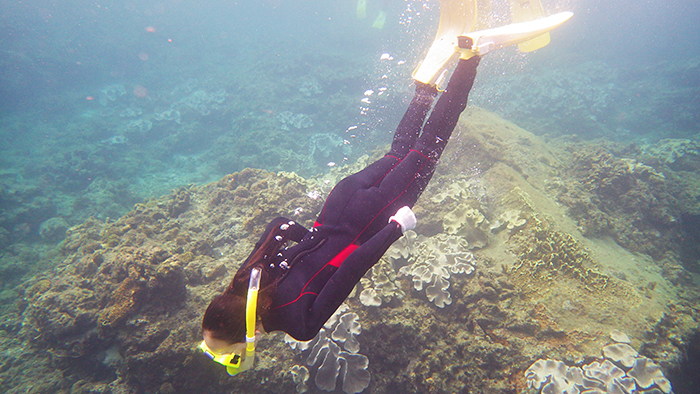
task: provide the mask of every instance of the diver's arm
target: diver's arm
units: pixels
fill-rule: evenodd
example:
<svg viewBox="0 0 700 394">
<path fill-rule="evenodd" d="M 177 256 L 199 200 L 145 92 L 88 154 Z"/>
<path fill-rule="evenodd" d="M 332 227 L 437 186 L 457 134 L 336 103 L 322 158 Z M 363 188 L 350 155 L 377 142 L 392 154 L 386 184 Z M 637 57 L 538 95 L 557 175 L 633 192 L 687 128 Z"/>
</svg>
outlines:
<svg viewBox="0 0 700 394">
<path fill-rule="evenodd" d="M 395 221 L 391 221 L 380 231 L 352 253 L 348 257 L 331 277 L 316 298 L 310 309 L 305 327 L 320 329 L 327 320 L 347 297 L 362 277 L 383 255 L 390 246 L 402 236 L 401 226 Z"/>
</svg>

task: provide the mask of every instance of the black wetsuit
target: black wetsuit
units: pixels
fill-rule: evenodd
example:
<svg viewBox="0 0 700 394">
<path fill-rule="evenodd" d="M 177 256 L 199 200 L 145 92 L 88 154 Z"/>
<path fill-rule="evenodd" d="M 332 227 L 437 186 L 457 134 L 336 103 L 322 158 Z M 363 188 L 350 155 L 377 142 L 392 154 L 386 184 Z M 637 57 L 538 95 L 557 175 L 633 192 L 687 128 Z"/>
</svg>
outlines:
<svg viewBox="0 0 700 394">
<path fill-rule="evenodd" d="M 468 94 L 473 84 L 479 59 L 473 56 L 470 60 L 460 60 L 446 88 L 424 126 L 425 118 L 437 93 L 434 87 L 418 84 L 415 95 L 396 131 L 390 152 L 363 170 L 342 180 L 331 192 L 311 232 L 286 218 L 279 218 L 270 223 L 260 242 L 265 239 L 271 228 L 285 224 L 291 224 L 284 236 L 299 243 L 280 251 L 266 268 L 272 279 L 280 279 L 275 291 L 270 309 L 263 314 L 262 324 L 266 331 L 284 331 L 298 340 L 312 339 L 364 275 L 402 234 L 400 224 L 389 219 L 400 207 L 414 205 L 431 178 L 438 160 L 467 102 Z"/>
</svg>

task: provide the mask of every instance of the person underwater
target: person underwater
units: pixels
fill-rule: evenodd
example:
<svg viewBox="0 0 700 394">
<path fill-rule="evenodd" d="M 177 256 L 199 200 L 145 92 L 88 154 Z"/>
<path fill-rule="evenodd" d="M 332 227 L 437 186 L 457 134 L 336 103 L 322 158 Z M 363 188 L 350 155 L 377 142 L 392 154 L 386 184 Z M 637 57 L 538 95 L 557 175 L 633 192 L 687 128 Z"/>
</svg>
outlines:
<svg viewBox="0 0 700 394">
<path fill-rule="evenodd" d="M 278 218 L 270 222 L 249 256 L 241 266 L 224 292 L 213 299 L 205 311 L 202 322 L 203 340 L 198 347 L 211 359 L 224 366 L 232 376 L 253 367 L 257 332 L 283 331 L 301 342 L 313 339 L 367 271 L 378 261 L 390 246 L 417 223 L 412 207 L 428 184 L 440 157 L 466 105 L 481 56 L 498 48 L 522 43 L 541 36 L 569 19 L 573 13 L 565 12 L 535 20 L 479 31 L 472 31 L 475 21 L 473 6 L 463 1 L 442 0 L 438 34 L 426 57 L 413 74 L 416 86 L 415 94 L 395 132 L 390 150 L 387 154 L 361 171 L 345 178 L 334 187 L 310 231 L 297 222 L 284 218 Z M 445 89 L 430 112 L 447 72 L 457 63 Z"/>
</svg>

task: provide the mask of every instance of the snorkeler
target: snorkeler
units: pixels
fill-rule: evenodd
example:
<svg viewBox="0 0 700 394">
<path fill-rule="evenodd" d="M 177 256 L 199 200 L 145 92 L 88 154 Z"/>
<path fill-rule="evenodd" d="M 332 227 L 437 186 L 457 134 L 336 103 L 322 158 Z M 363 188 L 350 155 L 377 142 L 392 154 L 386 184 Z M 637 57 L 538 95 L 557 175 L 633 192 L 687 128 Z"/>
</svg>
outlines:
<svg viewBox="0 0 700 394">
<path fill-rule="evenodd" d="M 290 219 L 278 218 L 269 224 L 252 252 L 239 269 L 224 293 L 214 298 L 205 312 L 202 325 L 204 339 L 198 347 L 213 360 L 227 367 L 227 372 L 232 375 L 253 367 L 256 332 L 284 331 L 299 341 L 311 340 L 350 293 L 363 276 L 404 232 L 415 227 L 416 218 L 411 209 L 427 185 L 467 102 L 481 56 L 497 48 L 522 43 L 541 36 L 570 18 L 572 14 L 567 12 L 528 22 L 514 24 L 498 28 L 472 32 L 474 10 L 464 6 L 465 2 L 452 2 L 448 0 L 442 2 L 440 26 L 434 43 L 425 59 L 412 76 L 417 81 L 415 94 L 395 133 L 390 151 L 383 157 L 361 171 L 342 180 L 334 188 L 310 231 Z M 426 122 L 426 117 L 448 71 L 456 61 L 456 68 Z"/>
</svg>

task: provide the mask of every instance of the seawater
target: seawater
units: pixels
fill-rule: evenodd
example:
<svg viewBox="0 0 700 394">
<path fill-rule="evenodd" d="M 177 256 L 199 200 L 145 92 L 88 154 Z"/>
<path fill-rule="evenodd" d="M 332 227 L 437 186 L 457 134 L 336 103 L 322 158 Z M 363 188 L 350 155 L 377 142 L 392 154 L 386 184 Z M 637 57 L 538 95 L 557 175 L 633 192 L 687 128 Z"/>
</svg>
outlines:
<svg viewBox="0 0 700 394">
<path fill-rule="evenodd" d="M 39 0 L 3 3 L 0 43 L 0 290 L 4 292 L 2 309 L 9 313 L 13 307 L 12 289 L 31 276 L 55 265 L 55 249 L 68 228 L 89 219 L 114 220 L 129 211 L 135 204 L 191 184 L 204 184 L 245 168 L 293 172 L 308 177 L 326 173 L 337 164 L 350 164 L 388 142 L 412 94 L 411 73 L 429 46 L 438 22 L 438 1 L 368 1 L 366 18 L 358 20 L 355 1 L 175 1 L 70 1 L 50 4 Z M 576 138 L 653 145 L 664 138 L 697 141 L 700 134 L 700 56 L 696 53 L 700 43 L 700 6 L 691 2 L 620 2 L 559 0 L 543 2 L 547 13 L 570 10 L 576 13 L 570 22 L 553 32 L 550 46 L 526 56 L 511 48 L 488 55 L 482 62 L 470 104 L 486 108 L 540 136 Z M 494 25 L 508 23 L 507 5 L 495 2 L 488 20 Z M 381 10 L 388 15 L 383 29 L 371 25 Z"/>
</svg>

